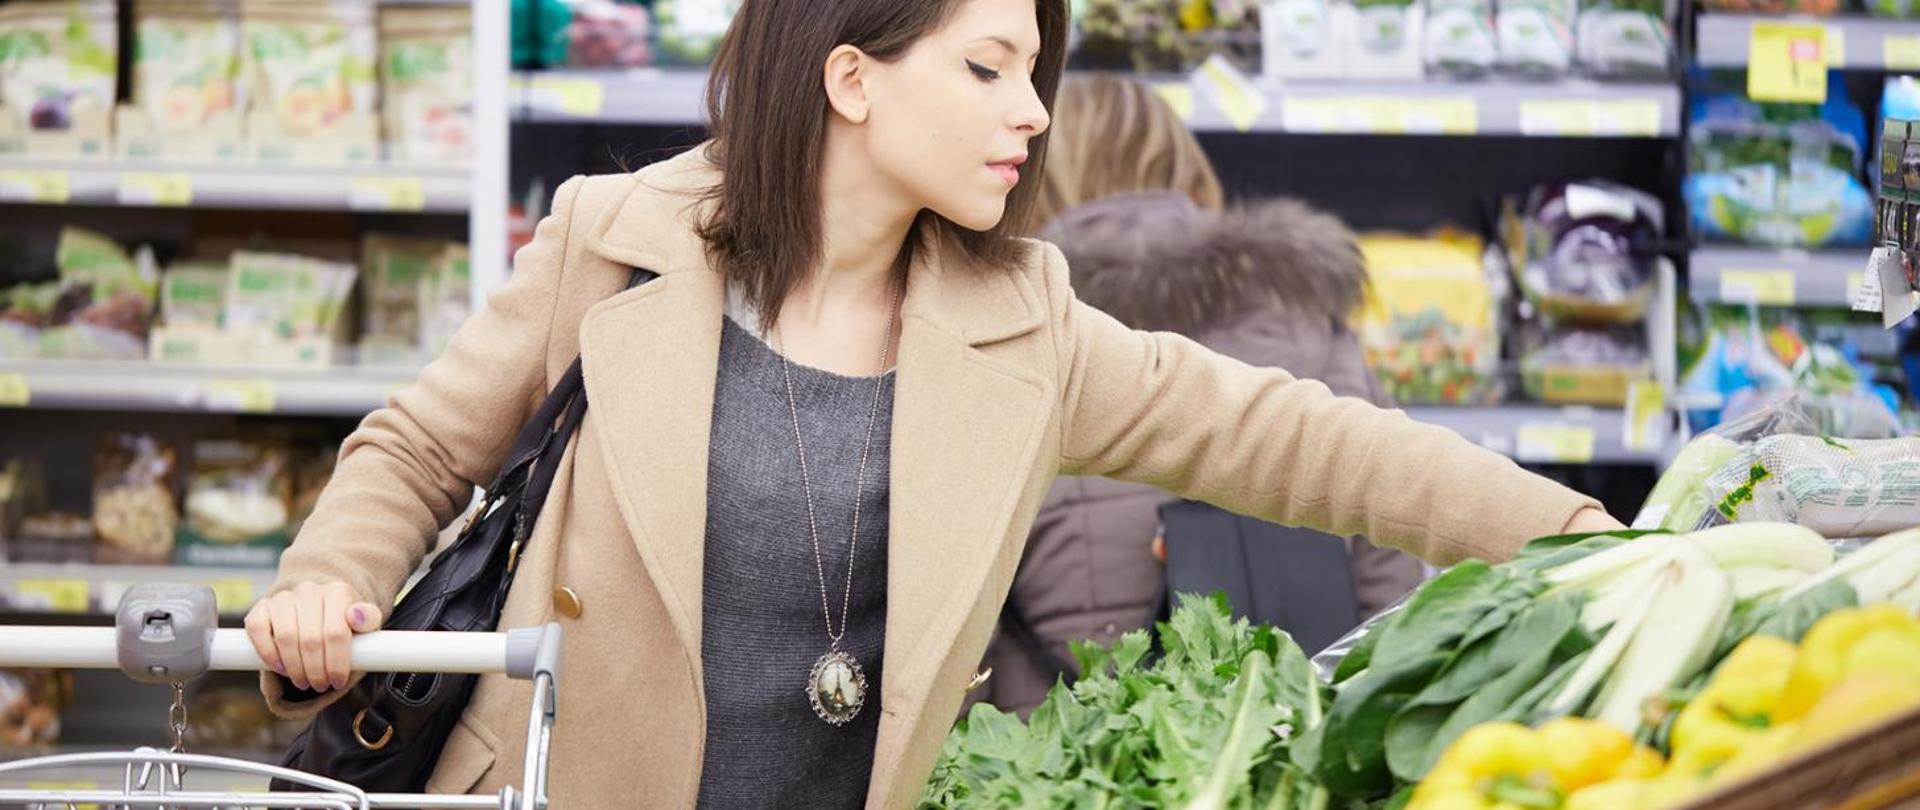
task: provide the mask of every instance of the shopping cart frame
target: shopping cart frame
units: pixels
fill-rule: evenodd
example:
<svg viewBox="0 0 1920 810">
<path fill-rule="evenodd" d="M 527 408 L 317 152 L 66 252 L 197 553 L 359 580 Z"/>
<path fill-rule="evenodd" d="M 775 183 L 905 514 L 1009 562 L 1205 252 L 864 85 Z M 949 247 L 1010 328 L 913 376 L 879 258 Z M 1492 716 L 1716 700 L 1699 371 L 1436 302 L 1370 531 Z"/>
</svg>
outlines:
<svg viewBox="0 0 1920 810">
<path fill-rule="evenodd" d="M 384 631 L 358 636 L 352 642 L 354 666 L 359 672 L 428 672 L 470 674 L 504 674 L 533 684 L 521 788 L 505 787 L 497 794 L 449 796 L 422 794 L 369 793 L 347 783 L 291 769 L 238 759 L 140 748 L 126 752 L 56 754 L 0 763 L 0 777 L 87 766 L 122 766 L 125 775 L 121 789 L 0 789 L 0 807 L 26 806 L 57 810 L 91 803 L 115 810 L 169 810 L 173 808 L 251 808 L 347 810 L 466 808 L 474 810 L 546 810 L 551 735 L 556 717 L 562 631 L 558 623 L 539 627 L 488 633 Z M 114 627 L 0 627 L 0 667 L 127 668 L 134 663 L 120 660 Z M 311 792 L 197 792 L 169 782 L 180 769 L 268 777 L 311 788 Z M 208 670 L 257 672 L 266 669 L 243 630 L 223 629 L 211 631 Z"/>
</svg>

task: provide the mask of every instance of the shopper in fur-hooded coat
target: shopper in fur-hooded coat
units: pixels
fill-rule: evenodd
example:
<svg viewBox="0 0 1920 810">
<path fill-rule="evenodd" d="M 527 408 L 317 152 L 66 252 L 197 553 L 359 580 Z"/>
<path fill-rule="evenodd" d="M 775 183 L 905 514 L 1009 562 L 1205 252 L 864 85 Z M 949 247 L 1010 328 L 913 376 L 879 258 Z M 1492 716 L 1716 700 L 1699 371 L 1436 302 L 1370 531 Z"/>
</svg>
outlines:
<svg viewBox="0 0 1920 810">
<path fill-rule="evenodd" d="M 1390 407 L 1346 321 L 1360 304 L 1368 280 L 1353 235 L 1340 220 L 1292 200 L 1267 201 L 1217 212 L 1195 203 L 1220 194 L 1209 169 L 1196 181 L 1169 180 L 1178 190 L 1121 192 L 1067 209 L 1039 234 L 1062 248 L 1079 298 L 1135 329 L 1176 332 L 1251 365 L 1278 367 L 1326 383 L 1335 393 Z M 1048 650 L 1038 651 L 1005 619 L 984 659 L 992 675 L 971 697 L 1025 715 L 1041 702 L 1063 668 L 1076 667 L 1068 643 L 1082 639 L 1110 645 L 1120 634 L 1149 626 L 1158 608 L 1165 574 L 1151 550 L 1158 527 L 1157 509 L 1172 498 L 1154 487 L 1100 478 L 1062 477 L 1055 482 L 1041 509 L 1008 600 Z M 1384 608 L 1420 581 L 1421 565 L 1410 556 L 1354 538 L 1348 545 L 1362 615 Z M 1089 111 L 1088 97 L 1121 91 L 1097 85 L 1067 83 L 1056 111 L 1055 155 L 1070 155 L 1077 123 L 1068 116 Z M 1112 180 L 1109 166 L 1194 168 L 1196 158 L 1181 153 L 1176 159 L 1119 158 L 1093 172 Z M 1102 186 L 1073 180 L 1074 156 L 1059 161 L 1070 185 Z M 1074 191 L 1050 182 L 1056 199 L 1072 202 Z M 1157 100 L 1134 100 L 1132 106 L 1151 110 Z M 1153 130 L 1151 122 L 1118 131 Z M 1169 135 L 1170 145 L 1192 142 Z M 1089 131 L 1116 131 L 1096 124 Z M 1137 180 L 1119 185 L 1153 186 Z"/>
</svg>

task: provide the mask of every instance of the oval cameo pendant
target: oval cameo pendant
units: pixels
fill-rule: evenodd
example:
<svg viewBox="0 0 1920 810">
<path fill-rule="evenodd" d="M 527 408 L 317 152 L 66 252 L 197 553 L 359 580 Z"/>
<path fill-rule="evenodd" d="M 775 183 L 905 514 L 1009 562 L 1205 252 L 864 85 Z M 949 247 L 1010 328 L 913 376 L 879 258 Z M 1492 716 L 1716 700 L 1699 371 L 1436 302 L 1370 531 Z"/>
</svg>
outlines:
<svg viewBox="0 0 1920 810">
<path fill-rule="evenodd" d="M 836 727 L 844 725 L 854 719 L 862 708 L 868 684 L 857 660 L 847 653 L 834 649 L 821 656 L 812 667 L 807 687 L 807 693 L 813 709 L 822 720 Z"/>
</svg>

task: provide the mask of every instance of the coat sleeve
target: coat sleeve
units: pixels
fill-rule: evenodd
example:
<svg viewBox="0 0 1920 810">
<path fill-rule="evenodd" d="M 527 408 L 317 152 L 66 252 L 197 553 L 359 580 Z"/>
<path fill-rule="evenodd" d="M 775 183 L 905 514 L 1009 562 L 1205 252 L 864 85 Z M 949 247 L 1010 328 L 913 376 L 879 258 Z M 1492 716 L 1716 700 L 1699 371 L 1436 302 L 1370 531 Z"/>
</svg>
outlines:
<svg viewBox="0 0 1920 810">
<path fill-rule="evenodd" d="M 361 599 L 377 605 L 392 605 L 401 586 L 431 548 L 435 538 L 471 501 L 476 487 L 488 481 L 544 391 L 546 355 L 581 177 L 558 187 L 552 213 L 538 225 L 534 240 L 517 253 L 512 276 L 458 331 L 443 354 L 424 369 L 416 382 L 392 394 L 386 407 L 372 412 L 343 443 L 335 472 L 294 543 L 284 552 L 272 594 L 306 582 L 346 582 Z M 269 673 L 262 687 L 275 711 L 291 716 L 311 715 L 343 690 L 293 706 L 283 700 L 281 682 Z"/>
<path fill-rule="evenodd" d="M 1060 362 L 1063 474 L 1107 476 L 1153 484 L 1181 496 L 1286 525 L 1309 527 L 1341 536 L 1361 535 L 1443 566 L 1467 557 L 1504 561 L 1529 539 L 1559 532 L 1577 512 L 1598 502 L 1528 472 L 1446 429 L 1414 422 L 1402 412 L 1381 409 L 1360 399 L 1335 397 L 1324 384 L 1237 362 L 1174 334 L 1136 332 L 1074 298 L 1063 258 L 1053 245 L 1041 245 L 1045 293 Z"/>
</svg>

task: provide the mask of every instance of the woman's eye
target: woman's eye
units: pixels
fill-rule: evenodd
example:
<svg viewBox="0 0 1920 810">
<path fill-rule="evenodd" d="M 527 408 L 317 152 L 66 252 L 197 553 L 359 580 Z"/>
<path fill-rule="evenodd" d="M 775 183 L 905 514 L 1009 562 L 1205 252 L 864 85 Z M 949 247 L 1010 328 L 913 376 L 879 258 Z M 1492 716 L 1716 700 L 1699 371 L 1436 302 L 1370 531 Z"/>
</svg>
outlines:
<svg viewBox="0 0 1920 810">
<path fill-rule="evenodd" d="M 998 80 L 1001 76 L 1000 72 L 981 65 L 970 60 L 966 60 L 967 67 L 976 77 L 984 81 L 991 81 Z"/>
</svg>

